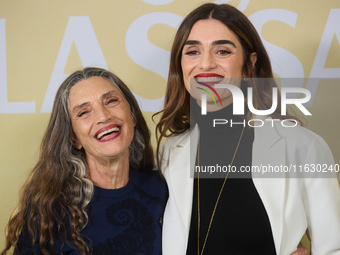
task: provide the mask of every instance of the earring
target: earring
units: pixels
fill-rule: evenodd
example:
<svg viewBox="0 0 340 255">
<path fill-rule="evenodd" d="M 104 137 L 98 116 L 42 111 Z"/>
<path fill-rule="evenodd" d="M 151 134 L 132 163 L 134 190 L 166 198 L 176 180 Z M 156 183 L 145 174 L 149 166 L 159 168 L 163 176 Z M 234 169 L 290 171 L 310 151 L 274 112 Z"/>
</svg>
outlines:
<svg viewBox="0 0 340 255">
<path fill-rule="evenodd" d="M 243 77 L 242 79 L 245 83 L 246 82 L 249 80 L 247 77 Z"/>
</svg>

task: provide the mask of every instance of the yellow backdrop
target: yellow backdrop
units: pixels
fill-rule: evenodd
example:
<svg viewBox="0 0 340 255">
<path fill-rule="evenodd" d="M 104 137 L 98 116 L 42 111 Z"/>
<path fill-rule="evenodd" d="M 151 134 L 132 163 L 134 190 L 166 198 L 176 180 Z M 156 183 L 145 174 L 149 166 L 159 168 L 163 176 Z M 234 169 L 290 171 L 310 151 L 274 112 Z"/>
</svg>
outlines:
<svg viewBox="0 0 340 255">
<path fill-rule="evenodd" d="M 3 247 L 5 226 L 11 213 L 18 201 L 18 193 L 29 171 L 34 165 L 38 157 L 40 142 L 48 121 L 55 91 L 65 76 L 80 68 L 93 65 L 108 68 L 126 82 L 136 95 L 152 132 L 155 126 L 151 119 L 152 114 L 162 108 L 162 99 L 165 90 L 170 48 L 176 29 L 184 16 L 196 7 L 207 1 L 189 0 L 128 0 L 124 1 L 100 0 L 61 0 L 55 1 L 33 0 L 0 0 L 0 175 L 0 209 L 0 247 Z M 308 121 L 307 127 L 322 136 L 332 149 L 336 162 L 340 163 L 339 129 L 340 123 L 340 108 L 338 102 L 340 87 L 336 82 L 319 81 L 319 78 L 340 78 L 340 2 L 336 0 L 270 0 L 218 0 L 217 3 L 229 3 L 236 6 L 248 16 L 259 31 L 271 58 L 276 76 L 281 77 L 307 78 L 304 86 L 312 91 L 313 97 L 312 105 L 307 109 L 314 115 Z"/>
</svg>

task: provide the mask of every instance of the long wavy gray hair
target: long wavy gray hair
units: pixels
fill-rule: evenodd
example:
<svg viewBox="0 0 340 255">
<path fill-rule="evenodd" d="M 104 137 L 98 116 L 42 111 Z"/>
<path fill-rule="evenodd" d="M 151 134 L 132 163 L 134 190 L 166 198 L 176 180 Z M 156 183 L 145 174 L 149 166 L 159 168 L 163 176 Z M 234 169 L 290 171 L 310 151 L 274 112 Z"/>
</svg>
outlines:
<svg viewBox="0 0 340 255">
<path fill-rule="evenodd" d="M 150 133 L 144 118 L 136 100 L 130 90 L 119 78 L 109 71 L 98 68 L 85 68 L 71 74 L 61 85 L 56 94 L 50 120 L 42 142 L 40 156 L 37 164 L 32 170 L 21 191 L 20 201 L 7 226 L 6 247 L 0 254 L 6 254 L 11 247 L 16 245 L 21 228 L 26 224 L 33 241 L 32 246 L 39 236 L 40 249 L 46 254 L 53 250 L 53 245 L 56 238 L 62 238 L 67 236 L 64 224 L 66 219 L 71 229 L 72 242 L 79 247 L 81 254 L 89 254 L 89 249 L 80 232 L 86 226 L 88 219 L 86 207 L 91 201 L 93 193 L 93 183 L 86 177 L 89 172 L 84 149 L 79 150 L 72 145 L 74 136 L 69 111 L 69 94 L 72 87 L 79 82 L 94 76 L 98 76 L 106 78 L 119 88 L 124 95 L 130 107 L 131 113 L 135 121 L 134 136 L 129 148 L 129 161 L 130 167 L 143 171 L 151 171 L 154 165 L 153 152 L 150 141 Z M 54 233 L 56 228 L 58 232 Z"/>
</svg>

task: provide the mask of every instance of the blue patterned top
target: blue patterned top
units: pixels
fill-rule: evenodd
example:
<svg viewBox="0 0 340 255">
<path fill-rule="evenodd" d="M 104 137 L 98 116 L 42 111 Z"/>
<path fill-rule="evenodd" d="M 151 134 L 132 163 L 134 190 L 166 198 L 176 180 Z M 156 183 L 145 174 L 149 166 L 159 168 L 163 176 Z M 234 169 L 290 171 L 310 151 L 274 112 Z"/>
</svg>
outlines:
<svg viewBox="0 0 340 255">
<path fill-rule="evenodd" d="M 103 189 L 95 186 L 94 192 L 94 196 L 88 208 L 89 222 L 81 233 L 91 240 L 91 254 L 96 255 L 113 254 L 117 255 L 120 254 L 157 255 L 161 254 L 161 245 L 162 235 L 161 228 L 164 209 L 168 194 L 167 187 L 165 181 L 160 178 L 158 172 L 154 171 L 143 173 L 130 168 L 129 181 L 123 188 L 117 189 Z M 28 233 L 27 226 L 24 226 L 18 242 L 18 248 L 19 254 L 33 254 L 33 250 L 31 244 L 31 239 Z M 77 249 L 71 244 L 63 244 L 57 240 L 55 250 L 60 251 L 64 254 L 78 254 Z M 43 254 L 36 243 L 35 248 L 37 254 Z"/>
</svg>

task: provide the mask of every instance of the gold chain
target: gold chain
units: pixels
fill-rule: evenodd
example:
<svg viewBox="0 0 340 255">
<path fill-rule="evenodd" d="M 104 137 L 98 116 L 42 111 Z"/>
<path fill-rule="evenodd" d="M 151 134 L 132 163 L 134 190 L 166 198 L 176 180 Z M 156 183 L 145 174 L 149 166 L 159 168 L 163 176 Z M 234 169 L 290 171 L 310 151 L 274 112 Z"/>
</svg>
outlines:
<svg viewBox="0 0 340 255">
<path fill-rule="evenodd" d="M 212 214 L 207 232 L 204 243 L 202 247 L 202 249 L 201 253 L 199 252 L 200 228 L 200 199 L 199 176 L 199 172 L 201 171 L 198 171 L 198 178 L 197 182 L 198 194 L 198 248 L 197 253 L 198 255 L 202 255 L 205 247 L 210 230 L 215 213 L 216 209 L 227 179 L 230 171 L 229 171 L 232 166 L 239 147 L 244 131 L 245 128 L 244 127 L 240 136 L 239 140 L 229 167 L 228 170 L 227 174 L 225 178 L 220 191 Z M 200 145 L 200 135 L 199 133 L 198 150 L 198 167 L 199 165 Z"/>
</svg>

